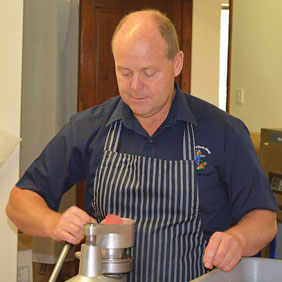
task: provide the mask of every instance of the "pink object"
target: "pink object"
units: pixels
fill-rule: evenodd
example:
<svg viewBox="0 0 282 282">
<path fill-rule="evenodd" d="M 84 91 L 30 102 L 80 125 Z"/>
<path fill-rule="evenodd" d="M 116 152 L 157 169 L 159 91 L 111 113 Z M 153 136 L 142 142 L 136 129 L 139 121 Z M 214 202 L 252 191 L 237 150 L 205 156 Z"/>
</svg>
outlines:
<svg viewBox="0 0 282 282">
<path fill-rule="evenodd" d="M 106 217 L 101 223 L 106 225 L 115 224 L 122 224 L 123 222 L 122 218 L 120 216 L 112 214 L 107 215 Z"/>
</svg>

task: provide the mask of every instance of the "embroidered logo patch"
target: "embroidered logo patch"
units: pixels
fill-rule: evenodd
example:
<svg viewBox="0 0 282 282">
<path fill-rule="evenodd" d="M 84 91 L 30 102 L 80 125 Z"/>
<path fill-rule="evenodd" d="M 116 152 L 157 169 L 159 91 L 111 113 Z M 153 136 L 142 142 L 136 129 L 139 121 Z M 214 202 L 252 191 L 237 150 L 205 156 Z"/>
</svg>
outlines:
<svg viewBox="0 0 282 282">
<path fill-rule="evenodd" d="M 205 168 L 207 164 L 207 161 L 206 161 L 203 159 L 207 156 L 203 154 L 202 153 L 200 150 L 196 150 L 195 152 L 196 156 L 197 171 L 198 170 L 206 169 Z"/>
<path fill-rule="evenodd" d="M 208 163 L 206 159 L 205 159 L 207 155 L 205 154 L 211 154 L 210 150 L 208 148 L 201 146 L 198 145 L 196 146 L 195 147 L 196 163 L 197 167 L 196 165 L 197 170 L 201 170 L 205 169 Z M 202 152 L 204 151 L 205 153 Z"/>
</svg>

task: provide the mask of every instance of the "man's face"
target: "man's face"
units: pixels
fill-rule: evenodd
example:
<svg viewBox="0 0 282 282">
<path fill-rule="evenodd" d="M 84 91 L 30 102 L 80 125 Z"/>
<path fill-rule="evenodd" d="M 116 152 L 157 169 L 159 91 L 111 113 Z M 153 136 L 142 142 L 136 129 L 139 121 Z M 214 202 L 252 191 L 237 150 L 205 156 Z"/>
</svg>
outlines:
<svg viewBox="0 0 282 282">
<path fill-rule="evenodd" d="M 113 44 L 113 51 L 115 62 L 116 75 L 121 98 L 131 109 L 135 116 L 138 120 L 142 119 L 153 118 L 164 120 L 168 113 L 174 92 L 174 77 L 177 75 L 175 71 L 175 60 L 169 60 L 167 57 L 167 45 L 158 33 L 158 37 L 147 36 L 133 35 L 129 32 L 124 36 L 117 35 Z"/>
</svg>

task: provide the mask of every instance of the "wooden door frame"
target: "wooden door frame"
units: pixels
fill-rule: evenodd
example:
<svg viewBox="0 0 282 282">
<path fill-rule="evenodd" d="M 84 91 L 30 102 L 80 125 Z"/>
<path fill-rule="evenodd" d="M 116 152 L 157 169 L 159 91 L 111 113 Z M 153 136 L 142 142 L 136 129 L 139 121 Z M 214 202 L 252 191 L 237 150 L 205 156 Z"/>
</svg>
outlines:
<svg viewBox="0 0 282 282">
<path fill-rule="evenodd" d="M 227 75 L 227 91 L 226 108 L 226 112 L 230 112 L 230 94 L 231 88 L 230 90 L 231 80 L 231 61 L 232 43 L 232 36 L 233 18 L 233 0 L 229 0 L 229 29 L 228 48 L 228 56 Z"/>
</svg>

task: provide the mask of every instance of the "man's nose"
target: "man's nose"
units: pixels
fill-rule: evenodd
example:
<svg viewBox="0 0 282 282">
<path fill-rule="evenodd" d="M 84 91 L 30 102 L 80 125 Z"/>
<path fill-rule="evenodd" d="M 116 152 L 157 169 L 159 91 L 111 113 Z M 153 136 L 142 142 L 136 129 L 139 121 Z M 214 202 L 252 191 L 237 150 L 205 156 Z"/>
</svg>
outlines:
<svg viewBox="0 0 282 282">
<path fill-rule="evenodd" d="M 132 77 L 131 84 L 131 88 L 134 90 L 138 90 L 142 88 L 143 87 L 143 83 L 139 75 L 138 74 L 134 74 Z"/>
</svg>

